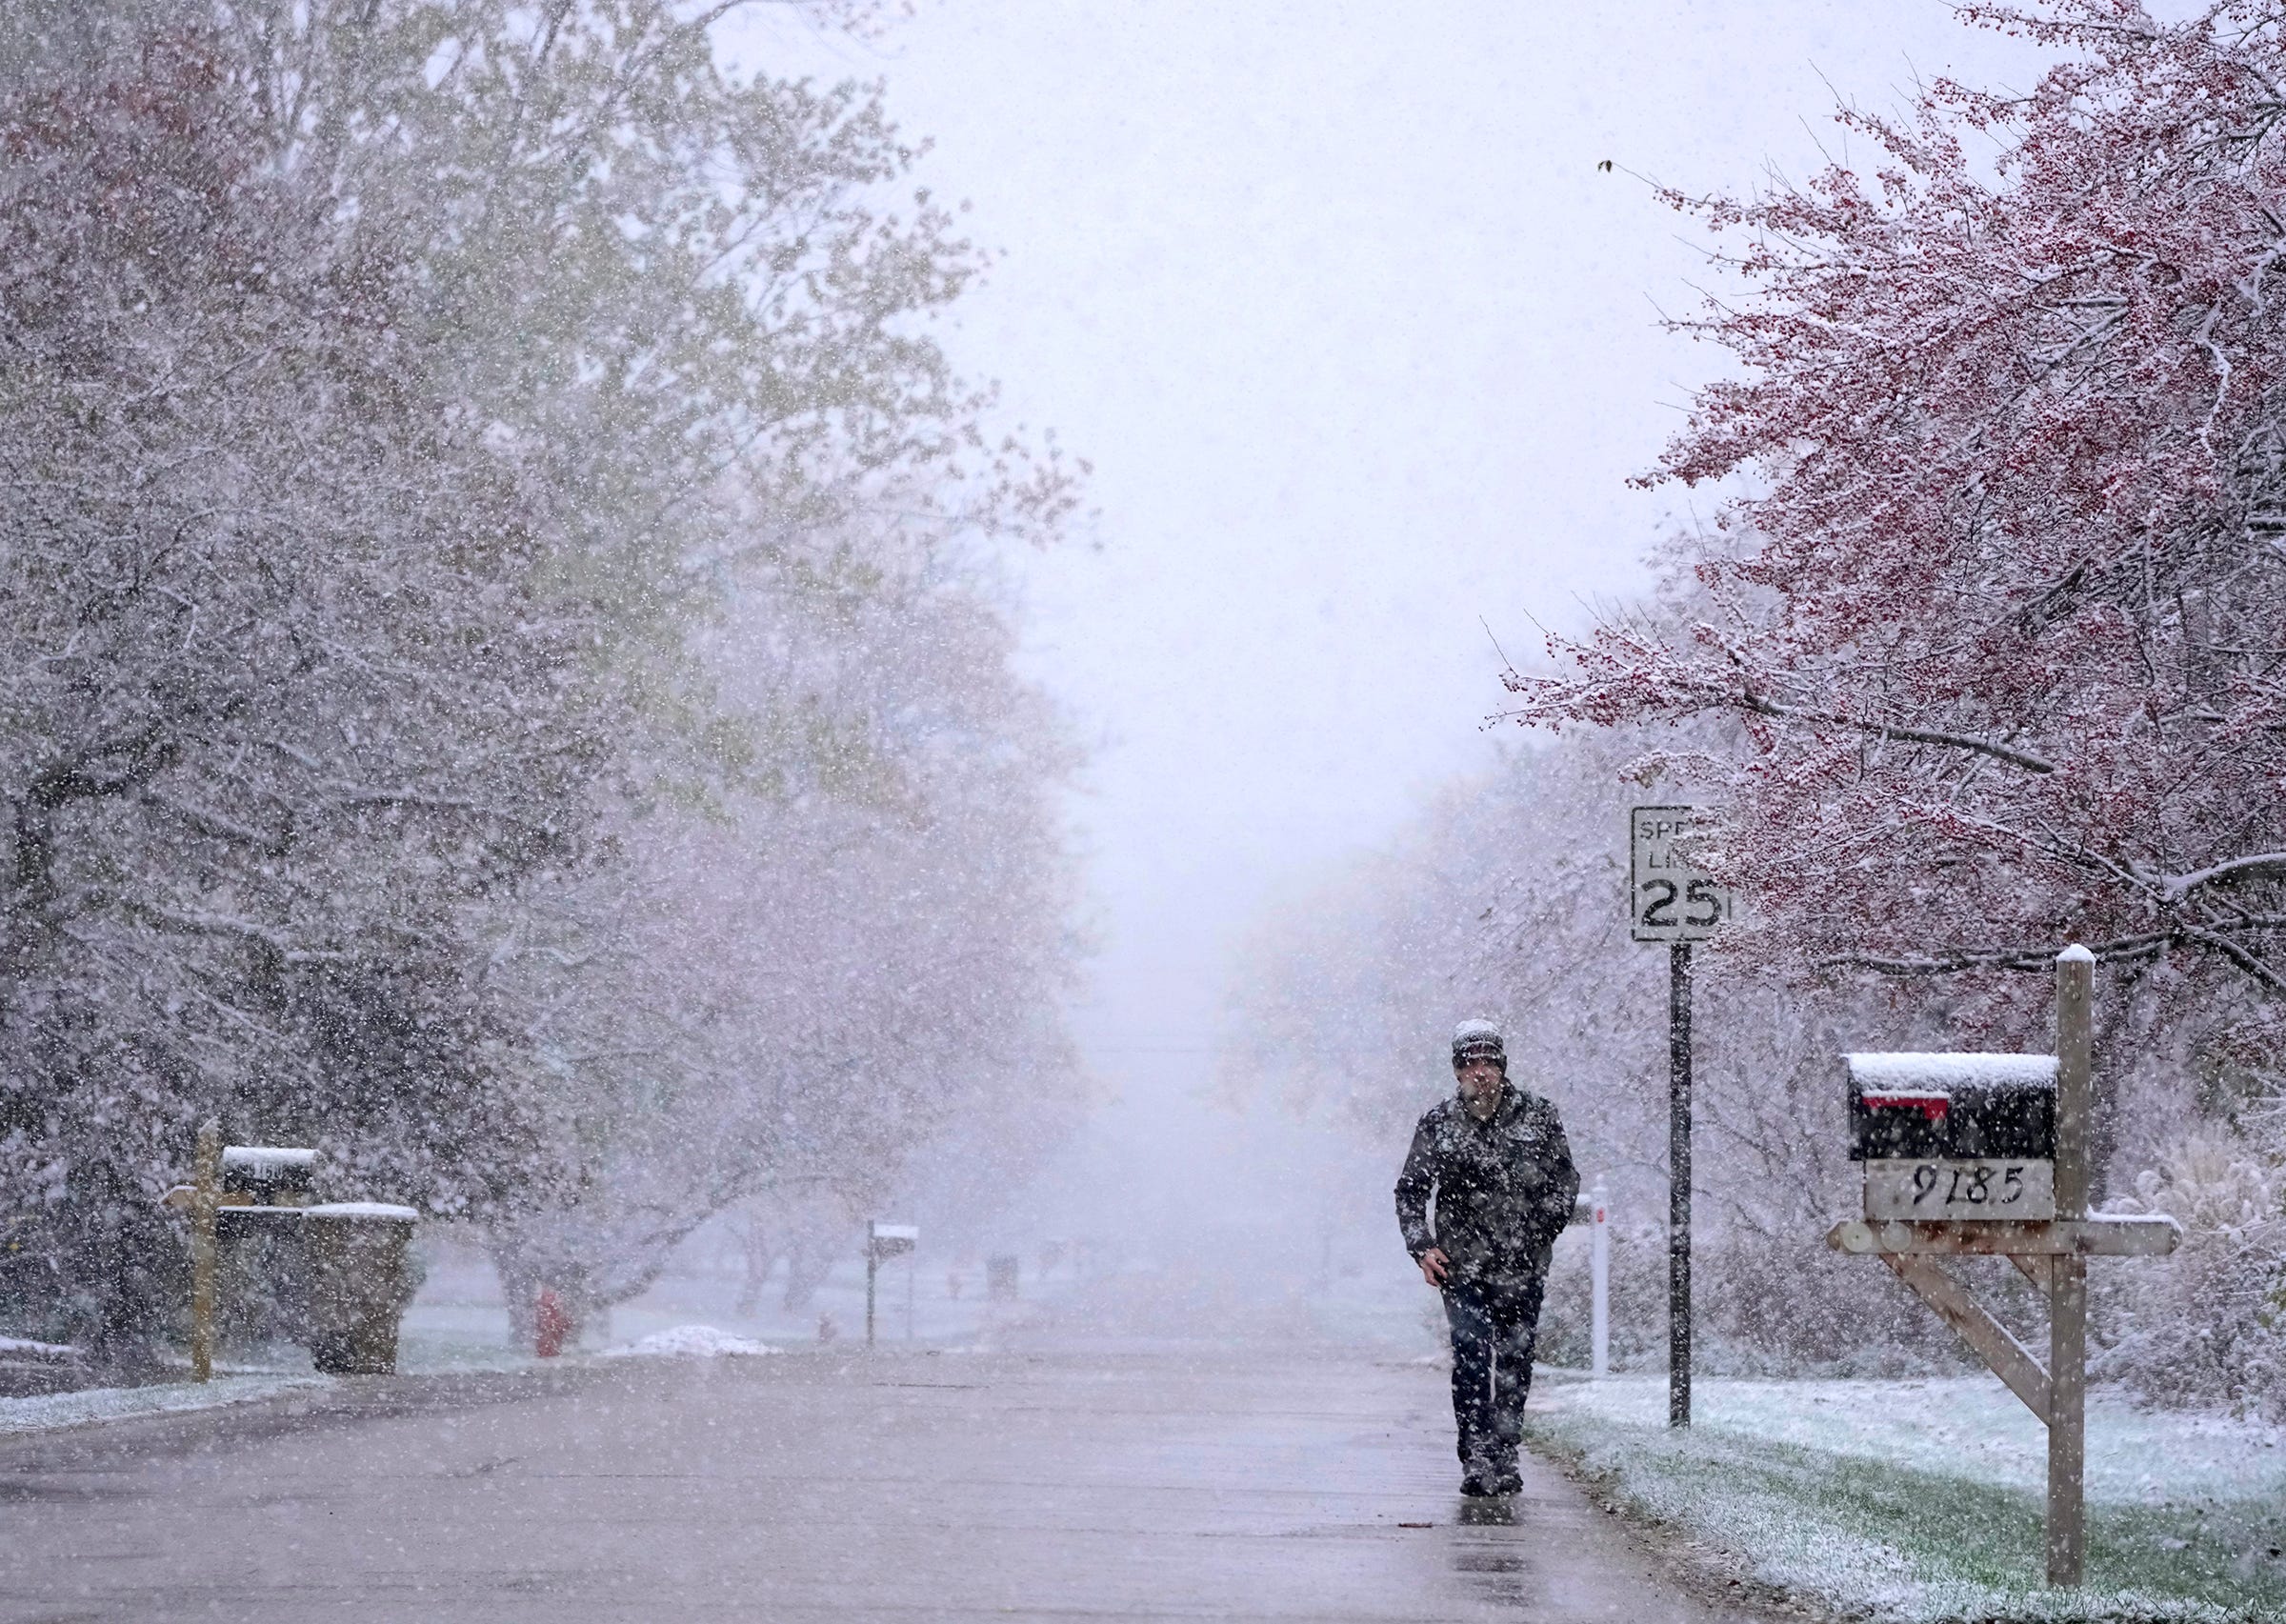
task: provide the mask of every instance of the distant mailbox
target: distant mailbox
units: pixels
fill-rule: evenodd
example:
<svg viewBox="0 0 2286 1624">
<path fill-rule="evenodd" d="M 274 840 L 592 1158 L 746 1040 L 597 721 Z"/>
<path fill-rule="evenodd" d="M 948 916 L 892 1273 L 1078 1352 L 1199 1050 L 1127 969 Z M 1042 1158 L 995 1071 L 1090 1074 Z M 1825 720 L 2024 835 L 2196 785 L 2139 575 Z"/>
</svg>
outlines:
<svg viewBox="0 0 2286 1624">
<path fill-rule="evenodd" d="M 878 1260 L 912 1252 L 917 1247 L 918 1226 L 873 1221 L 869 1227 L 869 1243 L 872 1255 Z"/>
<path fill-rule="evenodd" d="M 1012 1301 L 1017 1298 L 1020 1262 L 1016 1254 L 994 1254 L 986 1259 L 987 1296 L 990 1301 Z"/>
<path fill-rule="evenodd" d="M 884 1259 L 914 1253 L 920 1230 L 915 1225 L 871 1220 L 868 1226 L 867 1250 L 866 1339 L 869 1349 L 875 1343 L 876 1283 L 880 1264 Z M 910 1263 L 907 1270 L 907 1334 L 910 1339 L 912 1333 L 912 1267 Z"/>
<path fill-rule="evenodd" d="M 1870 1219 L 2047 1219 L 2055 1217 L 2055 1059 L 2048 1055 L 1902 1053 L 1847 1054 L 1852 1159 L 1865 1164 L 1865 1215 Z"/>
</svg>

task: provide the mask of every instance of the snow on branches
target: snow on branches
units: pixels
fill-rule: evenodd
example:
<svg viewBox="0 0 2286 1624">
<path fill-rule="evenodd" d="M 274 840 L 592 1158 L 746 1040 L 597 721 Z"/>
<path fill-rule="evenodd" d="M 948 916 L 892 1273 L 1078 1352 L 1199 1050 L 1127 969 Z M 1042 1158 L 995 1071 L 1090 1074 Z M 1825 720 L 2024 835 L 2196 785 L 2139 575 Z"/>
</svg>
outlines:
<svg viewBox="0 0 2286 1624">
<path fill-rule="evenodd" d="M 1666 196 L 1738 246 L 1722 259 L 1740 290 L 1678 327 L 1735 354 L 1740 375 L 1707 387 L 1648 482 L 1727 483 L 1734 492 L 1713 531 L 1674 545 L 1655 609 L 1553 647 L 1554 672 L 1510 676 L 1519 720 L 1549 726 L 1731 717 L 1740 748 L 1691 765 L 1730 809 L 1714 859 L 1756 900 L 1753 950 L 1795 967 L 1841 962 L 1896 973 L 2033 967 L 2075 937 L 2111 960 L 2216 969 L 2243 989 L 2286 993 L 2286 9 L 2249 0 L 2163 26 L 2123 0 L 2069 0 L 2035 14 L 1971 7 L 1979 21 L 2038 35 L 2061 59 L 2029 94 L 2011 98 L 1939 80 L 1902 116 L 1839 115 L 1875 156 L 1744 199 Z"/>
<path fill-rule="evenodd" d="M 776 1180 L 832 1175 L 880 1186 L 933 1133 L 1020 1114 L 1064 1056 L 1047 1004 L 1071 952 L 1053 790 L 1066 766 L 1053 718 L 1013 672 L 1001 606 L 963 551 L 977 533 L 1050 538 L 1073 499 L 1061 464 L 987 431 L 989 391 L 961 380 L 924 329 L 983 262 L 925 190 L 891 211 L 914 162 L 873 90 L 732 73 L 712 54 L 714 7 L 640 0 L 545 9 L 456 0 L 87 9 L 0 1 L 0 652 L 11 675 L 0 731 L 0 1203 L 59 1282 L 58 1328 L 109 1346 L 163 1321 L 176 1250 L 150 1198 L 181 1173 L 193 1121 L 214 1112 L 233 1137 L 320 1145 L 344 1187 L 479 1220 L 574 1293 L 608 1301 L 712 1208 Z"/>
</svg>

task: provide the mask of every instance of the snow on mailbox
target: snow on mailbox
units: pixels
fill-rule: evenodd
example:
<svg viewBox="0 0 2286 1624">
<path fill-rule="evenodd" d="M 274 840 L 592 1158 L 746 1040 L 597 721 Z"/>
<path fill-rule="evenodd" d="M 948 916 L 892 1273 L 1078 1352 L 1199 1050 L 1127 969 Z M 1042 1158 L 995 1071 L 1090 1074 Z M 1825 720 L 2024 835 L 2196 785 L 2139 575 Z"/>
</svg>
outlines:
<svg viewBox="0 0 2286 1624">
<path fill-rule="evenodd" d="M 1863 1162 L 1866 1219 L 2048 1220 L 2056 1216 L 2055 1186 L 2056 1059 L 2052 1055 L 1960 1053 L 1845 1054 L 1850 1089 L 1851 1159 Z"/>
<path fill-rule="evenodd" d="M 305 1208 L 311 1202 L 317 1151 L 310 1148 L 261 1146 L 226 1146 L 222 1153 L 221 1167 L 222 1183 L 220 1201 L 224 1207 Z"/>
<path fill-rule="evenodd" d="M 876 1258 L 885 1258 L 912 1252 L 916 1247 L 919 1231 L 916 1225 L 887 1223 L 875 1220 L 869 1225 L 870 1253 Z"/>
</svg>

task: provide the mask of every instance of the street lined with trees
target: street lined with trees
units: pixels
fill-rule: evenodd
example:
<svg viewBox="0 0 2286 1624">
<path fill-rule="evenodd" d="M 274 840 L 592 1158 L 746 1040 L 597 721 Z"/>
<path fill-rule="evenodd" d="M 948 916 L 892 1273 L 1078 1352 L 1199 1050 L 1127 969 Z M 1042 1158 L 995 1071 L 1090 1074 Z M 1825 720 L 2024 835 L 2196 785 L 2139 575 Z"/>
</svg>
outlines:
<svg viewBox="0 0 2286 1624">
<path fill-rule="evenodd" d="M 1037 0 L 932 17 L 872 0 L 0 0 L 0 1412 L 25 1536 L 0 1546 L 0 1606 L 170 1617 L 296 1596 L 453 1617 L 657 1612 L 1365 1615 L 2272 1621 L 2286 1597 L 2286 0 L 1966 0 L 1962 77 L 1915 78 L 1893 112 L 1846 104 L 1820 167 L 1735 194 L 1630 175 L 1767 139 L 1776 57 L 1835 29 L 1818 0 L 1766 0 L 1750 30 L 1673 0 L 1592 16 L 1479 4 L 1427 30 L 1371 11 Z M 1700 233 L 1711 283 L 1666 331 L 1712 358 L 1662 453 L 1596 289 L 1668 276 L 1614 207 Z M 1124 554 L 1035 559 L 1087 528 L 1088 470 L 969 372 L 980 353 L 1054 389 L 1118 454 Z M 995 260 L 932 182 L 957 160 L 1031 219 L 1017 297 L 977 295 Z M 1113 906 L 1108 972 L 1086 976 L 1081 832 Z M 849 66 L 872 58 L 949 139 L 941 160 Z M 1656 530 L 1593 496 L 1631 442 Z M 1056 693 L 1094 707 L 1113 764 L 1093 783 Z M 1846 25 L 1864 65 L 1920 37 L 1873 11 Z M 1497 742 L 1409 809 L 1404 790 L 1457 758 L 1473 714 Z M 1549 624 L 1520 665 L 1488 634 L 1514 610 Z M 1541 600 L 1639 588 L 1574 615 Z"/>
</svg>

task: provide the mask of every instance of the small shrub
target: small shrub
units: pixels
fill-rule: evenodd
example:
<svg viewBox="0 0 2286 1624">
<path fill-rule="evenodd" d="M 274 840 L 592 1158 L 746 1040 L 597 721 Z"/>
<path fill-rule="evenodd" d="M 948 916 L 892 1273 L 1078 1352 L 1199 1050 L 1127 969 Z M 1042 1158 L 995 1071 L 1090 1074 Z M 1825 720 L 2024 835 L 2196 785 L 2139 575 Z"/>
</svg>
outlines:
<svg viewBox="0 0 2286 1624">
<path fill-rule="evenodd" d="M 2135 1196 L 2114 1204 L 2118 1210 L 2171 1214 L 2184 1227 L 2184 1241 L 2171 1259 L 2123 1260 L 2092 1272 L 2098 1350 L 2093 1374 L 2127 1383 L 2159 1404 L 2218 1404 L 2271 1419 L 2286 1419 L 2286 1160 L 2236 1132 L 2203 1125 L 2179 1135 L 2160 1156 L 2158 1168 L 2137 1176 Z"/>
</svg>

